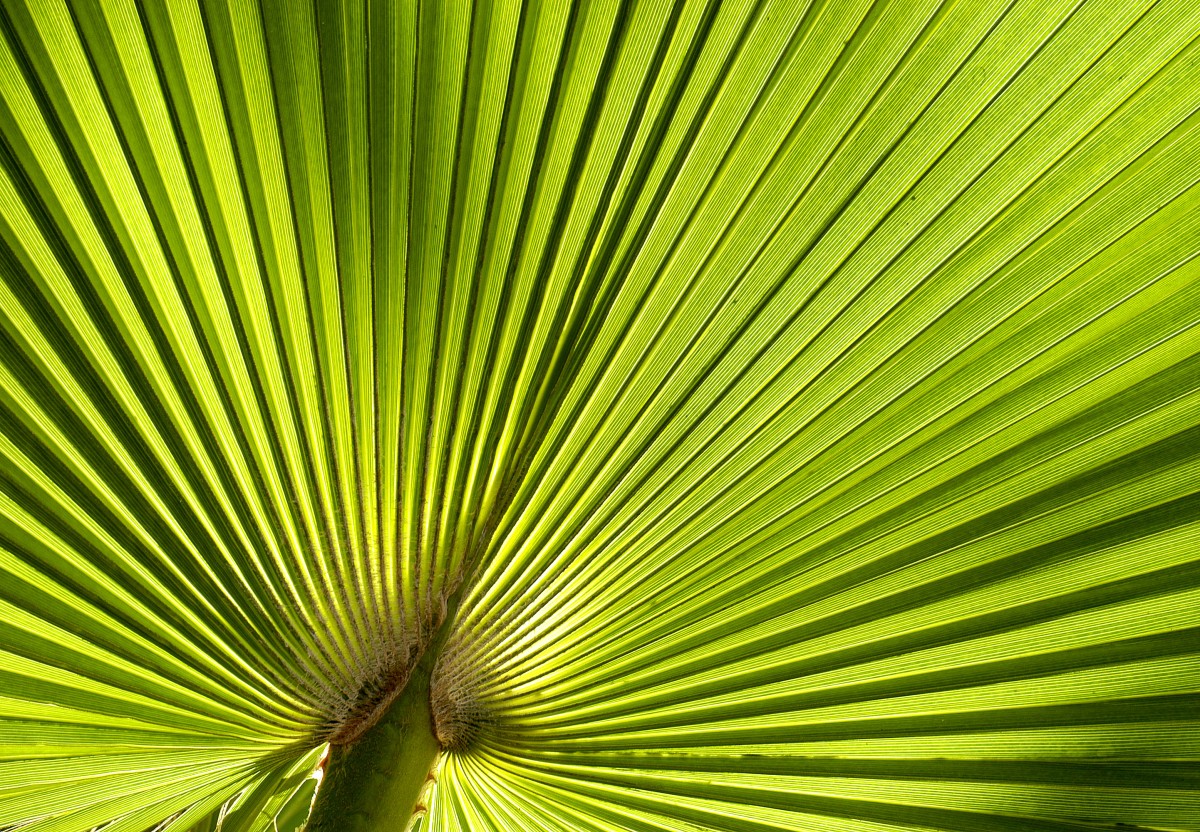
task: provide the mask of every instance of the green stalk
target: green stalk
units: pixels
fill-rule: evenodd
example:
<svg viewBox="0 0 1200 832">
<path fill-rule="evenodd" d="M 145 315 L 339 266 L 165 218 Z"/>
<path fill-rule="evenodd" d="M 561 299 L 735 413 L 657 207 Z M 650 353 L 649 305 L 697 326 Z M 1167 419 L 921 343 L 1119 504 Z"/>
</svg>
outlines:
<svg viewBox="0 0 1200 832">
<path fill-rule="evenodd" d="M 332 746 L 324 780 L 317 794 L 306 832 L 403 832 L 412 818 L 423 788 L 437 761 L 441 749 L 435 734 L 431 706 L 430 683 L 437 651 L 429 648 L 411 673 L 403 690 L 379 720 L 351 744 Z"/>
</svg>

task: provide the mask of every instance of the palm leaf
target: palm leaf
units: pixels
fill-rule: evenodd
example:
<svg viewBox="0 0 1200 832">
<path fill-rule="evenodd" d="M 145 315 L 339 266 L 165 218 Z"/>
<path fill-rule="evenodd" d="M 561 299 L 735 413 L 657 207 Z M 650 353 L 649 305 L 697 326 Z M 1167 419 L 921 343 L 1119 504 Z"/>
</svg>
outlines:
<svg viewBox="0 0 1200 832">
<path fill-rule="evenodd" d="M 347 777 L 347 756 L 429 681 L 441 752 L 413 823 L 422 830 L 758 830 L 1023 832 L 1105 828 L 1200 829 L 1200 40 L 1200 11 L 1183 0 L 889 0 L 885 2 L 370 2 L 19 0 L 0 9 L 0 830 L 294 830 L 307 813 L 314 765 L 332 739 L 331 777 Z M 375 828 L 368 808 L 343 828 Z"/>
</svg>

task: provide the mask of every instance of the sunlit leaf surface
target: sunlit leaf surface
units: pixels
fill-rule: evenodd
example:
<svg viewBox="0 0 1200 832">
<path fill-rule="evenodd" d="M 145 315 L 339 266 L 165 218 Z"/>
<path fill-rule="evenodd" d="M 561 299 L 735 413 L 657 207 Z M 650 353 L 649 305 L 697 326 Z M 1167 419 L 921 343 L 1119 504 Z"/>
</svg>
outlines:
<svg viewBox="0 0 1200 832">
<path fill-rule="evenodd" d="M 960 0 L 640 2 L 173 0 L 10 0 L 0 14 L 0 828 L 24 832 L 293 831 L 325 739 L 427 641 L 444 613 L 453 632 L 436 678 L 463 727 L 461 748 L 442 755 L 422 831 L 1043 832 L 1105 828 L 1200 829 L 1200 6 L 1192 0 Z"/>
</svg>

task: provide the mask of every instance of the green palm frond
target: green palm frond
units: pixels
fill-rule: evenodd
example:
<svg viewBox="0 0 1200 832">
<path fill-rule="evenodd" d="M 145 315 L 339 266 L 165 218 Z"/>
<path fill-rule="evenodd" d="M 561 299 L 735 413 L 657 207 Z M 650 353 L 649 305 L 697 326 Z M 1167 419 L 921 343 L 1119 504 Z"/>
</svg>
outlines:
<svg viewBox="0 0 1200 832">
<path fill-rule="evenodd" d="M 625 1 L 13 0 L 0 7 L 0 829 L 24 832 L 292 832 L 307 818 L 317 764 L 331 742 L 312 828 L 493 831 L 1061 832 L 1098 829 L 1200 830 L 1200 7 L 1186 0 Z"/>
</svg>

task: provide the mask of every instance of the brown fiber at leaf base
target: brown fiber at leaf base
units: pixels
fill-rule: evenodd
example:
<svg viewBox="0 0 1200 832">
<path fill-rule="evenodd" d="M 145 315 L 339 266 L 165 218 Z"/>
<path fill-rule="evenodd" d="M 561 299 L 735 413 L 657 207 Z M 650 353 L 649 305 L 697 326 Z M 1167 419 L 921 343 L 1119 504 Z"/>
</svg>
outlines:
<svg viewBox="0 0 1200 832">
<path fill-rule="evenodd" d="M 493 721 L 490 711 L 478 697 L 473 674 L 460 662 L 452 658 L 438 665 L 431 692 L 431 702 L 436 736 L 442 748 L 448 751 L 460 753 L 470 750 L 486 727 Z"/>
<path fill-rule="evenodd" d="M 412 664 L 407 662 L 394 668 L 373 686 L 374 692 L 360 701 L 343 721 L 329 735 L 328 742 L 333 745 L 348 745 L 352 744 L 379 721 L 403 690 L 411 673 Z"/>
</svg>

